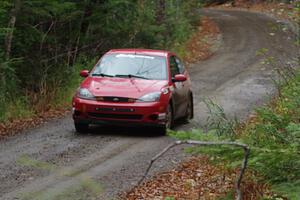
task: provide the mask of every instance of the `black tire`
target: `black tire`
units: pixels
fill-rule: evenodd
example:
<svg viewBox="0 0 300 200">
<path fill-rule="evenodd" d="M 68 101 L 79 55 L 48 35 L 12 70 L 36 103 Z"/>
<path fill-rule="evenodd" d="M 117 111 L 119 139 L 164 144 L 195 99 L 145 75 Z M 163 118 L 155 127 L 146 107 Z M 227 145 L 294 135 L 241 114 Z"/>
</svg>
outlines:
<svg viewBox="0 0 300 200">
<path fill-rule="evenodd" d="M 76 132 L 80 133 L 84 133 L 88 132 L 89 126 L 89 124 L 83 123 L 74 122 L 74 124 Z"/>
<path fill-rule="evenodd" d="M 165 129 L 172 129 L 174 125 L 174 120 L 173 109 L 170 103 L 167 108 L 166 115 L 167 121 L 165 125 Z"/>
<path fill-rule="evenodd" d="M 189 98 L 187 107 L 186 112 L 184 119 L 184 121 L 188 122 L 189 120 L 193 119 L 194 113 L 193 107 L 194 109 L 193 102 L 193 98 L 191 94 L 189 97 Z"/>
<path fill-rule="evenodd" d="M 166 135 L 168 129 L 172 129 L 174 124 L 173 111 L 171 104 L 169 104 L 166 112 L 166 116 L 167 120 L 166 124 L 160 127 L 157 127 L 156 129 L 156 133 L 158 133 L 160 135 Z"/>
<path fill-rule="evenodd" d="M 167 133 L 167 128 L 164 126 L 160 127 L 158 127 L 154 129 L 155 133 L 155 135 L 160 135 L 158 136 L 162 135 L 166 135 Z"/>
</svg>

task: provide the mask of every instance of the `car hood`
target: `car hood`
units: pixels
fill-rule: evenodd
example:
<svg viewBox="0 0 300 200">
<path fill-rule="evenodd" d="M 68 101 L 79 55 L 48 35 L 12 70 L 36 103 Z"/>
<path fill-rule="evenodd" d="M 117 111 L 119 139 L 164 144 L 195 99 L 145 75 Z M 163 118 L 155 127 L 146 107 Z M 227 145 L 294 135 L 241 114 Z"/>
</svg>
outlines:
<svg viewBox="0 0 300 200">
<path fill-rule="evenodd" d="M 95 96 L 109 96 L 122 97 L 135 98 L 139 98 L 145 94 L 152 92 L 160 91 L 164 87 L 169 83 L 165 80 L 149 80 L 133 78 L 124 78 L 112 77 L 114 78 L 106 77 L 87 77 L 80 86 L 86 88 Z"/>
</svg>

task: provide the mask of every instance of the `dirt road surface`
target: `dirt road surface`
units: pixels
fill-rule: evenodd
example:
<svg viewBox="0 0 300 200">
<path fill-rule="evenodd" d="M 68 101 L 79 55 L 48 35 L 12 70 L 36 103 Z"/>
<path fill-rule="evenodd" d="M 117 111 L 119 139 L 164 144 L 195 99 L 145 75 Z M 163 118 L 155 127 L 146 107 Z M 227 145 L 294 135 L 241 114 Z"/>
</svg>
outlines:
<svg viewBox="0 0 300 200">
<path fill-rule="evenodd" d="M 0 141 L 0 200 L 19 199 L 91 199 L 100 193 L 100 199 L 115 199 L 119 192 L 130 189 L 139 179 L 144 172 L 151 157 L 163 149 L 172 139 L 166 136 L 158 136 L 145 129 L 131 129 L 111 127 L 93 127 L 90 134 L 76 134 L 73 125 L 71 116 L 66 116 L 65 118 L 54 120 L 38 128 L 32 129 L 13 137 Z M 239 11 L 203 10 L 202 13 L 210 17 L 217 22 L 222 33 L 222 41 L 219 49 L 214 56 L 207 60 L 193 65 L 190 69 L 192 77 L 195 101 L 195 118 L 189 125 L 180 125 L 176 129 L 187 129 L 204 125 L 207 116 L 205 106 L 200 100 L 205 97 L 211 97 L 224 107 L 227 114 L 244 119 L 254 107 L 265 101 L 267 94 L 275 92 L 271 79 L 272 75 L 272 68 L 261 65 L 262 58 L 256 57 L 256 51 L 262 48 L 268 48 L 271 55 L 280 58 L 282 62 L 287 62 L 294 56 L 298 49 L 293 46 L 293 35 L 283 28 L 284 24 L 263 14 L 252 13 Z M 185 156 L 181 147 L 171 151 L 154 165 L 152 174 L 176 165 Z"/>
</svg>

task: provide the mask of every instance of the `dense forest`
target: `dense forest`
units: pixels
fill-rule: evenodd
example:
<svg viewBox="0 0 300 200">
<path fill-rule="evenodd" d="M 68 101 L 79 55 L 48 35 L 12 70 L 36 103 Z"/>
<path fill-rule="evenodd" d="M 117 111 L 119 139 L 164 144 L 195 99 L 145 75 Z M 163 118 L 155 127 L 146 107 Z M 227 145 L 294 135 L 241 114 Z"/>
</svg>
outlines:
<svg viewBox="0 0 300 200">
<path fill-rule="evenodd" d="M 79 70 L 83 68 L 91 68 L 96 59 L 109 49 L 116 48 L 148 48 L 173 50 L 180 55 L 184 53 L 183 43 L 188 39 L 192 32 L 199 23 L 199 8 L 204 4 L 208 5 L 229 2 L 241 2 L 246 0 L 229 1 L 225 0 L 219 1 L 211 0 L 81 0 L 0 0 L 0 122 L 20 118 L 27 117 L 56 106 L 61 106 L 70 102 L 70 98 L 80 80 L 77 75 Z M 258 2 L 264 0 L 252 0 L 246 2 Z"/>
<path fill-rule="evenodd" d="M 199 13 L 195 10 L 200 7 L 200 2 L 196 0 L 186 1 L 182 0 L 13 0 L 1 0 L 0 5 L 0 114 L 0 122 L 14 118 L 19 118 L 49 109 L 53 103 L 59 103 L 69 97 L 73 91 L 79 69 L 83 67 L 92 68 L 92 60 L 100 57 L 106 50 L 114 48 L 128 48 L 132 47 L 139 48 L 174 49 L 178 48 L 182 42 L 186 41 L 197 22 Z"/>
</svg>

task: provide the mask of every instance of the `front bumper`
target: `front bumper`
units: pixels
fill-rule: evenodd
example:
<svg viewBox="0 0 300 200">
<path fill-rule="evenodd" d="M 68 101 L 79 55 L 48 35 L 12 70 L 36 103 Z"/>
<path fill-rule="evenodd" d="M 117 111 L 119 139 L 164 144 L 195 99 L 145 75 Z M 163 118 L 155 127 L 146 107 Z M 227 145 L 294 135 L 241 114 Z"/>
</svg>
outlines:
<svg viewBox="0 0 300 200">
<path fill-rule="evenodd" d="M 100 124 L 109 124 L 131 126 L 145 125 L 156 126 L 161 126 L 165 125 L 166 121 L 166 113 L 167 104 L 160 102 L 151 102 L 143 103 L 145 102 L 124 103 L 106 102 L 90 100 L 82 99 L 75 97 L 73 99 L 73 117 L 74 121 L 79 123 Z"/>
</svg>

